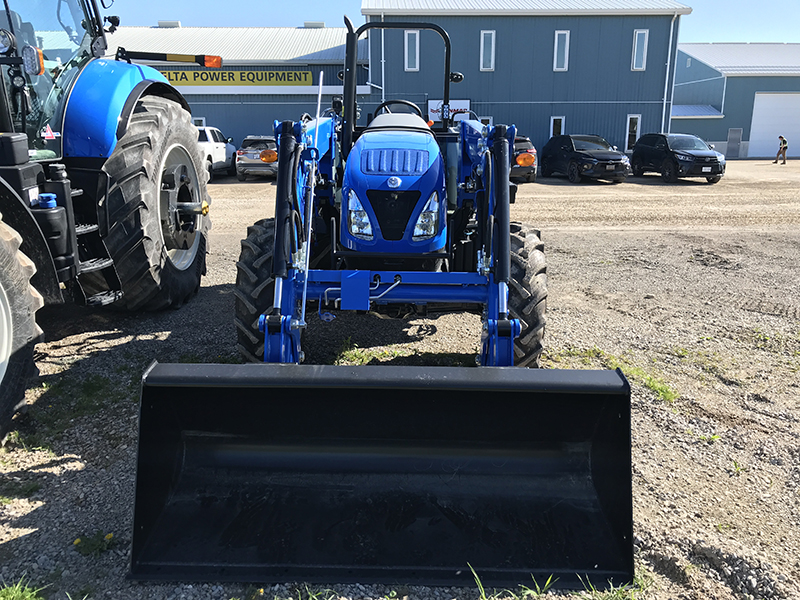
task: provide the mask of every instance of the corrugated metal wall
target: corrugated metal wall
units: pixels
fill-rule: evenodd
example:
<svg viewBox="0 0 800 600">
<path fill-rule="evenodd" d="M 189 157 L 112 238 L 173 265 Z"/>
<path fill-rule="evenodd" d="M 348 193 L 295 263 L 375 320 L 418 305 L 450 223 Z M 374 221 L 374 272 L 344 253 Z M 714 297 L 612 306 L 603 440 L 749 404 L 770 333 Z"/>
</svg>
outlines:
<svg viewBox="0 0 800 600">
<path fill-rule="evenodd" d="M 410 15 L 385 20 L 404 21 L 432 21 L 449 32 L 453 48 L 451 69 L 465 74 L 465 81 L 451 86 L 451 99 L 469 99 L 474 110 L 482 116 L 492 116 L 495 123 L 513 123 L 540 148 L 548 140 L 551 116 L 564 116 L 566 133 L 599 133 L 615 145 L 624 147 L 628 114 L 642 114 L 640 134 L 661 130 L 672 16 L 425 17 L 417 19 Z M 415 101 L 441 98 L 444 45 L 435 32 L 423 31 L 420 40 L 420 72 L 404 72 L 404 41 L 402 31 L 388 30 L 384 32 L 386 98 L 405 98 Z M 495 71 L 479 71 L 480 35 L 481 30 L 496 30 Z M 567 72 L 553 72 L 554 35 L 557 30 L 570 31 L 569 66 Z M 646 71 L 631 71 L 633 36 L 636 29 L 649 29 Z M 381 34 L 373 31 L 371 39 L 372 78 L 380 85 Z M 673 32 L 672 65 L 676 52 L 679 22 L 676 18 Z M 673 74 L 670 70 L 667 92 L 671 96 Z M 671 102 L 666 102 L 667 121 L 671 110 Z"/>
</svg>

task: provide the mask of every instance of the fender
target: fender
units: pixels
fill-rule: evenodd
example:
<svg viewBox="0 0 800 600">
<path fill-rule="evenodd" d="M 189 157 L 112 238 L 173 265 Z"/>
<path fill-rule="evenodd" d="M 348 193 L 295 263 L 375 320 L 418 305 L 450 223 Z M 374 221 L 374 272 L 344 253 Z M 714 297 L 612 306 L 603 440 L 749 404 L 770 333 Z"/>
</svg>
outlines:
<svg viewBox="0 0 800 600">
<path fill-rule="evenodd" d="M 189 112 L 189 105 L 183 97 L 160 72 L 151 67 L 108 59 L 96 59 L 86 65 L 72 88 L 65 112 L 63 132 L 64 157 L 108 158 L 125 132 L 137 101 L 144 95 L 157 95 L 175 100 Z"/>
<path fill-rule="evenodd" d="M 31 280 L 32 285 L 43 297 L 46 304 L 59 304 L 64 302 L 52 257 L 44 236 L 29 208 L 16 192 L 4 179 L 0 177 L 0 212 L 3 216 L 3 221 L 19 233 L 23 240 L 20 249 L 25 255 L 33 261 L 36 267 L 36 271 Z"/>
</svg>

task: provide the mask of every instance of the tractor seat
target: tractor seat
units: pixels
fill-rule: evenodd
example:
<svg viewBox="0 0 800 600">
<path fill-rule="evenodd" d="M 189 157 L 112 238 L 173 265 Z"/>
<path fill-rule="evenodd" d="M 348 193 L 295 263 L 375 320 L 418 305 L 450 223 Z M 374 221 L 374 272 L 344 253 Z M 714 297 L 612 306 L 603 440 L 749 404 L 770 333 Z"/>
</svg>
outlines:
<svg viewBox="0 0 800 600">
<path fill-rule="evenodd" d="M 381 113 L 373 118 L 373 120 L 366 126 L 365 131 L 384 130 L 391 129 L 418 130 L 432 132 L 426 121 L 417 115 L 410 113 Z"/>
</svg>

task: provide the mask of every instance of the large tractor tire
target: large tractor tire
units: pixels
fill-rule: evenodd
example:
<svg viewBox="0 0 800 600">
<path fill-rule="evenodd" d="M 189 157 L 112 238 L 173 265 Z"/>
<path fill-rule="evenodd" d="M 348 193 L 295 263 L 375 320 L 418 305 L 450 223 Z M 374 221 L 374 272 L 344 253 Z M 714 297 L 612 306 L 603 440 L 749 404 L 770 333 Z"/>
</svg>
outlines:
<svg viewBox="0 0 800 600">
<path fill-rule="evenodd" d="M 16 231 L 3 222 L 0 214 L 0 441 L 10 429 L 11 418 L 24 402 L 24 392 L 27 382 L 35 372 L 35 364 L 33 360 L 33 348 L 41 332 L 35 321 L 35 312 L 44 305 L 42 297 L 29 283 L 35 271 L 34 263 L 18 249 L 23 240 Z"/>
<path fill-rule="evenodd" d="M 197 132 L 191 122 L 190 115 L 176 102 L 156 96 L 144 96 L 136 105 L 127 130 L 103 168 L 111 178 L 107 203 L 110 226 L 105 242 L 110 255 L 114 260 L 122 286 L 123 296 L 114 306 L 129 310 L 156 310 L 180 306 L 197 293 L 206 268 L 207 233 L 211 219 L 206 215 L 176 210 L 178 203 L 211 204 L 206 187 L 208 176 L 197 145 Z M 81 281 L 91 289 L 91 279 L 100 275 L 88 272 Z M 98 282 L 97 289 L 103 289 L 102 282 Z"/>
<path fill-rule="evenodd" d="M 241 250 L 237 268 L 236 287 L 234 291 L 235 299 L 235 323 L 237 330 L 239 353 L 249 362 L 263 362 L 265 334 L 259 331 L 258 326 L 259 317 L 272 306 L 274 298 L 274 289 L 275 281 L 272 275 L 272 262 L 274 249 L 275 223 L 273 218 L 260 220 L 248 229 L 247 239 L 241 241 Z"/>
<path fill-rule="evenodd" d="M 543 350 L 543 339 L 545 330 L 547 290 L 546 262 L 543 245 L 538 231 L 525 224 L 511 222 L 511 278 L 509 288 L 509 312 L 512 317 L 520 320 L 522 328 L 521 333 L 515 342 L 515 366 L 538 368 L 540 356 Z"/>
</svg>

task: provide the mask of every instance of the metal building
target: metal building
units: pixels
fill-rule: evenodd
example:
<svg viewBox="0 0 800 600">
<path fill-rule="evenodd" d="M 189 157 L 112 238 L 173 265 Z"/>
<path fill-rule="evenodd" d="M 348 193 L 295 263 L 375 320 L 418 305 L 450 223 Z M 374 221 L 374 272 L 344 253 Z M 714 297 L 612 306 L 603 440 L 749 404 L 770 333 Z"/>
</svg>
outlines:
<svg viewBox="0 0 800 600">
<path fill-rule="evenodd" d="M 693 133 L 712 143 L 729 158 L 742 158 L 775 157 L 778 147 L 778 136 L 782 135 L 791 141 L 788 156 L 800 156 L 800 44 L 766 43 L 708 43 L 704 44 L 679 44 L 671 128 L 673 132 Z"/>
<path fill-rule="evenodd" d="M 413 28 L 413 22 L 432 22 L 446 29 L 452 42 L 451 70 L 463 73 L 464 81 L 451 87 L 451 108 L 476 115 L 488 122 L 514 124 L 539 147 L 557 133 L 596 133 L 621 149 L 630 150 L 640 135 L 669 128 L 680 16 L 691 13 L 691 8 L 673 0 L 487 0 L 477 3 L 473 0 L 362 0 L 362 13 L 368 21 L 410 22 L 409 29 L 373 30 L 359 41 L 358 95 L 362 124 L 383 100 L 401 98 L 416 102 L 435 121 L 443 87 L 444 44 L 435 32 Z M 197 67 L 159 67 L 191 102 L 197 122 L 217 126 L 238 143 L 243 135 L 269 132 L 274 119 L 297 119 L 302 112 L 314 113 L 319 70 L 324 71 L 324 106 L 329 106 L 332 96 L 342 92 L 336 75 L 343 65 L 345 28 L 323 28 L 316 22 L 301 28 L 181 28 L 177 22 L 167 22 L 156 28 L 121 28 L 109 38 L 112 52 L 119 45 L 131 50 L 222 55 L 224 68 L 218 75 Z"/>
<path fill-rule="evenodd" d="M 362 0 L 362 11 L 368 21 L 433 22 L 448 31 L 452 42 L 452 70 L 464 73 L 464 82 L 451 86 L 451 99 L 462 100 L 461 108 L 496 123 L 513 123 L 540 148 L 554 133 L 597 133 L 627 151 L 642 133 L 667 130 L 671 108 L 672 81 L 680 16 L 691 13 L 691 8 L 671 0 L 585 0 L 577 3 L 558 0 L 488 0 L 479 3 L 469 0 Z M 406 98 L 432 108 L 440 101 L 444 46 L 435 32 L 410 29 L 372 32 L 369 51 L 370 80 L 380 98 Z"/>
<path fill-rule="evenodd" d="M 323 108 L 331 106 L 332 97 L 343 93 L 342 83 L 337 76 L 344 62 L 346 28 L 329 28 L 319 22 L 307 22 L 303 28 L 251 28 L 181 27 L 177 21 L 161 21 L 158 27 L 121 27 L 109 36 L 109 53 L 113 55 L 119 46 L 131 51 L 196 55 L 202 54 L 217 55 L 223 57 L 223 68 L 208 69 L 194 65 L 175 63 L 153 63 L 187 99 L 192 107 L 195 125 L 216 126 L 238 146 L 245 136 L 253 134 L 272 135 L 274 120 L 296 120 L 305 112 L 313 114 L 316 108 L 320 72 L 323 73 Z M 367 94 L 367 40 L 359 45 L 358 93 Z"/>
</svg>

